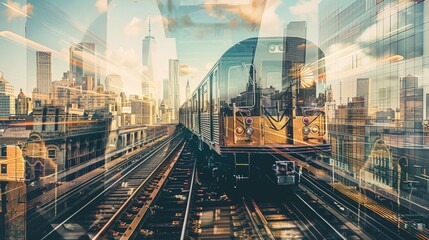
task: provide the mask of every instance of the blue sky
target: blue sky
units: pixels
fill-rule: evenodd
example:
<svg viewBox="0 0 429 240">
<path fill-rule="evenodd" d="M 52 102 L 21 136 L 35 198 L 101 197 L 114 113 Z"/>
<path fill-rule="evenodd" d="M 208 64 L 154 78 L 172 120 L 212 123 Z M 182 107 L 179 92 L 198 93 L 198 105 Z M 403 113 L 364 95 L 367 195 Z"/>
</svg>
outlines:
<svg viewBox="0 0 429 240">
<path fill-rule="evenodd" d="M 36 84 L 35 71 L 35 51 L 42 46 L 47 47 L 53 51 L 53 80 L 60 80 L 63 72 L 69 70 L 68 49 L 70 45 L 83 41 L 95 42 L 99 60 L 103 62 L 105 73 L 116 73 L 121 74 L 125 91 L 129 94 L 140 94 L 141 64 L 141 48 L 143 38 L 148 34 L 148 23 L 150 18 L 152 33 L 157 42 L 157 63 L 158 80 L 157 87 L 168 74 L 168 58 L 178 58 L 182 66 L 181 92 L 184 92 L 186 81 L 190 80 L 191 88 L 195 87 L 210 67 L 229 46 L 243 38 L 259 34 L 246 28 L 233 29 L 223 37 L 227 39 L 219 44 L 218 39 L 203 38 L 205 31 L 201 32 L 201 28 L 179 28 L 180 32 L 190 34 L 185 38 L 178 33 L 177 38 L 166 38 L 161 15 L 155 0 L 92 0 L 76 0 L 70 1 L 60 0 L 21 0 L 0 0 L 0 69 L 8 80 L 15 86 L 15 92 L 19 93 L 19 88 L 23 88 L 24 92 L 29 96 Z M 259 35 L 264 36 L 281 35 L 286 24 L 291 21 L 304 20 L 308 21 L 308 38 L 313 41 L 317 40 L 317 4 L 319 0 L 267 0 L 261 24 Z M 192 16 L 192 20 L 197 24 L 210 22 L 212 12 L 208 9 Z M 206 3 L 212 3 L 214 0 L 182 0 L 181 4 Z M 199 47 L 205 47 L 211 40 L 216 42 L 203 51 L 194 51 Z M 28 48 L 21 43 L 21 37 L 25 37 L 31 41 Z M 247 15 L 240 13 L 241 21 L 246 21 Z M 243 3 L 247 0 L 235 0 L 228 3 L 238 2 Z M 212 31 L 209 24 L 206 32 Z M 156 88 L 160 94 L 162 88 Z M 224 19 L 231 22 L 235 19 Z M 104 83 L 104 75 L 100 81 Z M 27 33 L 25 27 L 27 19 Z"/>
</svg>

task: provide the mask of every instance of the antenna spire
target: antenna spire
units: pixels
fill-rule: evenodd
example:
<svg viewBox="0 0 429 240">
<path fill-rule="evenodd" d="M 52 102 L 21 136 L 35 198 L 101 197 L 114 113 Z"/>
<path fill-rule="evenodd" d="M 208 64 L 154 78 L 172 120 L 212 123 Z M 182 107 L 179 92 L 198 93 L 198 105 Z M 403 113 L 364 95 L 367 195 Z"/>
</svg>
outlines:
<svg viewBox="0 0 429 240">
<path fill-rule="evenodd" d="M 149 38 L 151 35 L 151 28 L 150 17 L 149 20 Z"/>
</svg>

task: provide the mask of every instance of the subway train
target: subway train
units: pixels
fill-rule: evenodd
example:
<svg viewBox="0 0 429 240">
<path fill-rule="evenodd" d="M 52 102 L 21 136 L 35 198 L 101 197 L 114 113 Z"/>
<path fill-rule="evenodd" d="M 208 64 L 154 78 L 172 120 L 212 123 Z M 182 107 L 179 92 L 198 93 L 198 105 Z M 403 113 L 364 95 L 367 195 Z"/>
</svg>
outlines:
<svg viewBox="0 0 429 240">
<path fill-rule="evenodd" d="M 222 175 L 238 181 L 262 177 L 267 177 L 275 185 L 296 185 L 300 181 L 301 169 L 297 163 L 286 158 L 286 154 L 297 153 L 310 155 L 329 154 L 331 147 L 327 142 L 327 128 L 324 108 L 325 102 L 325 69 L 323 52 L 313 43 L 305 39 L 297 37 L 269 37 L 246 39 L 229 48 L 218 60 L 181 107 L 179 112 L 181 124 L 191 132 L 196 145 L 204 155 L 208 166 Z"/>
</svg>

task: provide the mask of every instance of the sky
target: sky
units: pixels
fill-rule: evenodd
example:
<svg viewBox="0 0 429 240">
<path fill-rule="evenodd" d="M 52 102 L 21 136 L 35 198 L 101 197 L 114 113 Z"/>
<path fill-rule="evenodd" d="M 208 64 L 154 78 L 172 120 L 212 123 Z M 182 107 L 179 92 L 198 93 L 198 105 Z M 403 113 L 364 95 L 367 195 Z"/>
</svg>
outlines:
<svg viewBox="0 0 429 240">
<path fill-rule="evenodd" d="M 62 73 L 69 70 L 69 47 L 80 42 L 96 42 L 96 59 L 100 64 L 102 74 L 100 79 L 102 84 L 107 74 L 120 74 L 123 82 L 124 90 L 128 94 L 141 94 L 141 81 L 145 66 L 141 65 L 142 53 L 142 41 L 149 31 L 149 20 L 151 24 L 151 34 L 156 39 L 156 66 L 157 78 L 154 84 L 157 97 L 161 97 L 163 79 L 168 78 L 168 59 L 179 59 L 181 76 L 180 92 L 184 93 L 187 80 L 194 89 L 225 50 L 235 43 L 248 37 L 261 36 L 281 36 L 288 22 L 304 20 L 308 22 L 308 39 L 317 43 L 317 8 L 319 0 L 267 0 L 266 5 L 257 6 L 255 10 L 264 12 L 261 21 L 255 23 L 261 27 L 259 32 L 252 29 L 254 11 L 250 13 L 246 7 L 233 10 L 212 3 L 246 4 L 251 0 L 177 0 L 185 13 L 176 19 L 162 16 L 156 0 L 76 0 L 72 1 L 60 0 L 0 0 L 0 71 L 4 73 L 4 77 L 14 85 L 16 94 L 21 87 L 28 96 L 36 85 L 35 51 L 52 51 L 52 80 L 62 79 Z M 173 21 L 177 24 L 173 32 L 163 27 L 167 21 Z M 205 4 L 198 12 L 192 10 L 196 4 Z M 227 23 L 227 29 L 215 27 L 219 23 Z"/>
</svg>

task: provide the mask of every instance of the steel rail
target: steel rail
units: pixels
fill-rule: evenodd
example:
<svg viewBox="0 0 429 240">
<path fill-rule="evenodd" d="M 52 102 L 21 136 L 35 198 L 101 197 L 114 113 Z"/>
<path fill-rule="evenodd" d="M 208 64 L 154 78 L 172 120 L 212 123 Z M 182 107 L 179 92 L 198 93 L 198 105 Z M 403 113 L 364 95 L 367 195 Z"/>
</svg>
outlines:
<svg viewBox="0 0 429 240">
<path fill-rule="evenodd" d="M 249 207 L 246 202 L 244 196 L 242 199 L 243 205 L 250 219 L 254 229 L 256 232 L 259 238 L 259 239 L 264 240 L 264 238 L 251 212 Z"/>
<path fill-rule="evenodd" d="M 125 174 L 117 180 L 111 185 L 109 186 L 104 190 L 92 199 L 89 201 L 82 207 L 76 211 L 63 221 L 54 228 L 43 237 L 42 240 L 47 239 L 48 235 L 49 236 L 57 230 L 71 219 L 76 215 L 95 201 L 100 197 L 102 196 L 117 184 L 132 173 L 150 158 L 157 153 L 164 147 L 174 139 L 171 139 L 171 140 L 164 143 L 156 150 L 150 154 L 143 160 L 134 167 L 127 173 Z M 182 140 L 178 145 L 182 142 L 184 141 Z"/>
<path fill-rule="evenodd" d="M 198 157 L 194 156 L 194 164 L 192 177 L 191 179 L 191 183 L 188 196 L 186 208 L 183 223 L 182 230 L 180 238 L 181 240 L 185 240 L 186 235 L 188 226 L 188 221 L 189 217 L 190 207 L 192 196 L 195 179 L 197 162 L 197 158 Z"/>
<path fill-rule="evenodd" d="M 129 225 L 123 234 L 120 239 L 134 239 L 136 233 L 136 229 L 138 229 L 142 224 L 142 220 L 145 218 L 147 210 L 149 210 L 159 193 L 159 192 L 167 181 L 169 174 L 174 170 L 174 166 L 179 158 L 186 144 L 182 142 L 182 146 L 178 154 L 171 163 L 167 166 L 167 171 L 162 175 L 161 180 L 157 183 L 159 184 L 149 197 L 149 200 L 145 202 L 145 204 L 139 211 L 136 216 Z M 173 150 L 162 163 L 160 163 L 154 171 L 150 175 L 141 185 L 141 187 L 144 187 L 146 182 L 150 180 L 150 179 L 161 166 L 165 161 L 165 160 L 170 158 Z M 131 202 L 134 198 L 136 194 L 137 196 L 138 191 L 135 191 L 133 195 L 129 199 Z M 98 238 L 93 238 L 96 239 Z"/>
<path fill-rule="evenodd" d="M 251 201 L 251 202 L 254 208 L 256 213 L 260 219 L 266 232 L 269 239 L 274 240 L 275 240 L 275 238 L 268 225 L 268 222 L 261 211 L 256 203 L 252 198 Z"/>
<path fill-rule="evenodd" d="M 107 232 L 107 231 L 117 219 L 123 212 L 125 210 L 126 210 L 133 200 L 136 195 L 139 194 L 141 189 L 146 186 L 147 183 L 152 177 L 159 169 L 165 162 L 166 160 L 170 158 L 171 154 L 182 144 L 184 140 L 181 140 L 167 155 L 155 168 L 146 178 L 139 186 L 121 206 L 103 227 L 94 237 L 94 240 L 98 239 L 108 233 Z"/>
<path fill-rule="evenodd" d="M 315 210 L 303 199 L 298 195 L 294 195 L 299 199 L 313 212 L 327 225 L 328 225 L 341 239 L 346 240 L 348 239 L 345 237 L 333 226 L 325 219 Z"/>
<path fill-rule="evenodd" d="M 130 156 L 128 156 L 128 160 L 124 161 L 121 162 L 111 168 L 108 169 L 101 174 L 101 173 L 88 180 L 85 184 L 78 186 L 63 194 L 59 196 L 57 201 L 61 201 L 59 202 L 65 201 L 71 196 L 72 196 L 83 189 L 84 189 L 92 184 L 97 182 L 105 177 L 103 174 L 107 174 L 114 173 L 117 169 L 122 167 L 135 160 L 140 157 L 146 157 L 147 155 L 148 154 L 144 154 L 141 156 L 136 156 L 144 152 L 147 148 L 143 149 L 135 150 L 140 152 L 131 153 L 133 154 Z M 45 212 L 49 211 L 53 208 L 55 203 L 51 201 L 47 203 L 42 204 L 44 205 L 39 206 L 38 211 L 45 211 Z M 175 135 L 170 137 L 166 137 L 165 142 L 160 143 L 162 144 L 170 141 L 179 135 Z M 55 186 L 58 187 L 60 186 Z"/>
</svg>

